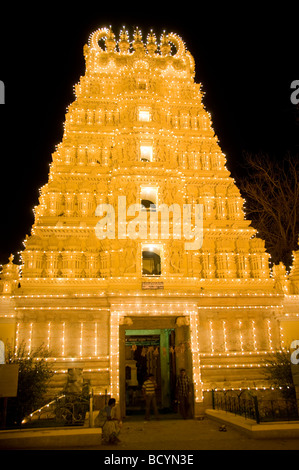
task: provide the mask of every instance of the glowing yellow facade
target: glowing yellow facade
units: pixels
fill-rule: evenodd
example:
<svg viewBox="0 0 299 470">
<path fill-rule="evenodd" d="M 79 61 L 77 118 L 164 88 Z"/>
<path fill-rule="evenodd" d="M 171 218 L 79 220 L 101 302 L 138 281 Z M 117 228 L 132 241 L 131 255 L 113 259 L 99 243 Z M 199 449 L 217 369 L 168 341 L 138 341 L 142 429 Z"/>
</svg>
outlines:
<svg viewBox="0 0 299 470">
<path fill-rule="evenodd" d="M 150 33 L 144 43 L 140 30 L 135 30 L 132 43 L 124 28 L 117 42 L 112 31 L 104 28 L 93 33 L 84 49 L 86 72 L 75 87 L 75 100 L 67 109 L 63 139 L 52 156 L 48 183 L 42 187 L 31 234 L 25 241 L 20 279 L 12 274 L 6 287 L 3 279 L 2 307 L 7 316 L 1 323 L 9 324 L 16 343 L 24 339 L 29 349 L 44 342 L 53 353 L 56 373 L 52 391 L 61 389 L 68 367 L 82 367 L 84 375 L 99 393 L 108 392 L 123 403 L 125 390 L 123 345 L 126 330 L 165 328 L 175 330 L 177 344 L 184 344 L 185 353 L 177 349 L 176 366 L 185 365 L 194 383 L 195 414 L 199 411 L 205 392 L 213 388 L 262 387 L 266 385 L 259 372 L 261 359 L 267 351 L 280 348 L 283 342 L 281 320 L 284 316 L 283 300 L 288 288 L 277 281 L 280 275 L 271 274 L 263 242 L 244 215 L 243 202 L 236 184 L 225 165 L 226 160 L 212 127 L 211 119 L 202 102 L 201 86 L 194 81 L 194 60 L 177 34 L 163 34 L 158 45 L 154 33 Z M 159 230 L 155 237 L 132 240 L 128 238 L 98 239 L 94 230 L 100 218 L 94 214 L 99 204 L 110 204 L 116 207 L 119 196 L 126 196 L 128 205 L 148 200 L 155 204 L 203 204 L 203 246 L 197 250 L 185 250 L 184 241 L 175 236 L 175 222 L 171 221 L 172 237 L 162 240 Z M 159 254 L 160 272 L 151 271 L 143 253 L 148 245 Z"/>
</svg>

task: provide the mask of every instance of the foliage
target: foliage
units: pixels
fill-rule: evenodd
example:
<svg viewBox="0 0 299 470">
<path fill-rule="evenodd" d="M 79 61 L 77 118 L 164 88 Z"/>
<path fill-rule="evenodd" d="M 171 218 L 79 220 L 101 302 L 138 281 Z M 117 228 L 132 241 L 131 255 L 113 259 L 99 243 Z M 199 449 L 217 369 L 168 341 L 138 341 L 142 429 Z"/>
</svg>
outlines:
<svg viewBox="0 0 299 470">
<path fill-rule="evenodd" d="M 267 251 L 271 254 L 272 262 L 277 265 L 282 261 L 288 269 L 292 263 L 292 251 L 298 250 L 299 216 L 299 155 L 288 155 L 280 162 L 274 160 L 267 155 L 255 155 L 247 154 L 245 157 L 246 162 L 245 166 L 247 173 L 246 178 L 240 178 L 238 185 L 244 198 L 246 199 L 246 205 L 245 210 L 248 217 L 252 221 L 252 225 L 258 230 L 258 235 L 264 240 Z"/>
<path fill-rule="evenodd" d="M 6 362 L 12 364 L 18 364 L 19 366 L 17 397 L 12 397 L 8 399 L 7 416 L 7 426 L 20 426 L 22 419 L 36 409 L 43 403 L 45 393 L 47 389 L 48 382 L 54 373 L 51 369 L 51 365 L 45 360 L 50 355 L 48 350 L 42 345 L 35 349 L 29 352 L 24 341 L 23 341 L 15 352 L 8 346 Z"/>
<path fill-rule="evenodd" d="M 278 351 L 268 355 L 264 362 L 263 366 L 262 371 L 264 375 L 269 381 L 271 386 L 279 389 L 284 399 L 289 400 L 295 400 L 296 396 L 295 389 L 292 376 L 290 356 L 291 355 L 290 351 L 285 349 L 286 350 Z"/>
</svg>

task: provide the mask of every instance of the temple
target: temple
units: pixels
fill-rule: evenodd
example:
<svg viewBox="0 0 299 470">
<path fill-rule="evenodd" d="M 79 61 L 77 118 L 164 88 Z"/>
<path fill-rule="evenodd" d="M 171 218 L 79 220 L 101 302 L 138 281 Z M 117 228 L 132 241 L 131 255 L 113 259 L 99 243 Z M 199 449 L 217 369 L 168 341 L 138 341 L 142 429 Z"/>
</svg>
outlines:
<svg viewBox="0 0 299 470">
<path fill-rule="evenodd" d="M 261 371 L 261 364 L 267 353 L 289 346 L 291 341 L 299 338 L 299 252 L 294 253 L 294 264 L 289 274 L 281 264 L 270 269 L 265 245 L 247 219 L 239 189 L 226 166 L 226 160 L 212 126 L 211 116 L 204 106 L 201 84 L 195 82 L 195 62 L 181 38 L 173 33 L 163 33 L 158 43 L 152 30 L 144 41 L 140 30 L 136 28 L 131 41 L 124 27 L 117 42 L 112 29 L 103 28 L 92 33 L 84 50 L 86 72 L 75 86 L 75 99 L 66 112 L 63 137 L 52 156 L 48 181 L 41 189 L 31 233 L 24 242 L 21 267 L 13 263 L 13 255 L 2 269 L 0 285 L 0 339 L 17 347 L 24 340 L 29 351 L 43 344 L 49 349 L 55 372 L 48 394 L 53 397 L 64 385 L 68 368 L 80 368 L 96 394 L 107 394 L 119 401 L 123 415 L 140 405 L 142 383 L 147 373 L 154 373 L 159 385 L 159 408 L 172 408 L 174 385 L 179 368 L 185 367 L 193 383 L 194 417 L 201 413 L 212 389 L 269 388 Z M 195 211 L 199 206 L 202 239 L 198 245 L 192 243 L 196 230 Z M 110 206 L 114 216 L 114 227 L 105 216 Z M 184 230 L 187 221 L 191 224 L 189 232 Z"/>
</svg>

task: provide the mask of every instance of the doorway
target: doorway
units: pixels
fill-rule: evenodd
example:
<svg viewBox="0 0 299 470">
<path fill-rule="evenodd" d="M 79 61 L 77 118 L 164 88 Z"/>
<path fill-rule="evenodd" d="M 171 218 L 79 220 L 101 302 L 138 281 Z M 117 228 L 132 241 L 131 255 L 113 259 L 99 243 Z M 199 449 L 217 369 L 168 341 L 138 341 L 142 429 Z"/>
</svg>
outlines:
<svg viewBox="0 0 299 470">
<path fill-rule="evenodd" d="M 174 412 L 175 400 L 176 367 L 175 350 L 175 329 L 143 329 L 141 330 L 125 330 L 125 379 L 126 401 L 126 415 L 133 415 L 143 414 L 145 411 L 145 404 L 142 392 L 142 386 L 148 375 L 153 374 L 157 383 L 157 404 L 160 414 Z"/>
</svg>

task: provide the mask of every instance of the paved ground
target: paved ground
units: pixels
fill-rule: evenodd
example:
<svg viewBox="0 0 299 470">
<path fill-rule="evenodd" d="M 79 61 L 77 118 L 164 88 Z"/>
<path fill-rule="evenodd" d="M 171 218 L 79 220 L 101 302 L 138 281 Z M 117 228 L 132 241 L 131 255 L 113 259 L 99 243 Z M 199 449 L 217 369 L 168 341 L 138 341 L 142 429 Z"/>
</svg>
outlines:
<svg viewBox="0 0 299 470">
<path fill-rule="evenodd" d="M 57 449 L 53 440 L 51 445 L 48 437 L 49 431 L 36 429 L 32 434 L 36 433 L 37 440 L 32 439 L 26 443 L 18 447 L 18 437 L 21 433 L 16 431 L 15 436 L 11 436 L 15 441 L 15 446 L 7 445 L 9 449 L 48 450 L 52 456 L 54 450 L 83 450 L 98 451 L 99 462 L 106 464 L 105 458 L 110 456 L 132 456 L 141 454 L 145 456 L 154 451 L 164 454 L 168 451 L 177 451 L 183 455 L 184 451 L 239 450 L 299 450 L 299 439 L 280 438 L 266 439 L 254 439 L 231 424 L 226 424 L 226 432 L 220 431 L 221 424 L 209 417 L 199 420 L 179 420 L 178 415 L 162 416 L 159 421 L 153 420 L 145 422 L 143 417 L 125 418 L 120 436 L 121 442 L 117 445 L 101 445 L 100 432 L 95 428 L 78 429 L 78 433 L 75 432 L 73 438 L 69 437 L 75 429 L 65 434 L 65 448 L 60 440 Z M 71 452 L 69 456 L 77 462 L 81 454 Z M 276 460 L 272 463 L 277 464 L 277 453 L 274 452 Z M 12 455 L 19 455 L 22 461 L 21 453 L 17 452 Z M 27 434 L 24 439 L 30 438 Z M 9 442 L 14 444 L 14 440 Z M 139 462 L 144 465 L 143 461 Z M 36 442 L 36 446 L 32 443 Z M 5 446 L 1 448 L 5 450 Z"/>
<path fill-rule="evenodd" d="M 97 448 L 107 451 L 120 450 L 118 451 L 137 450 L 299 450 L 299 439 L 269 439 L 265 440 L 248 438 L 246 434 L 239 431 L 229 425 L 226 425 L 227 432 L 219 431 L 220 425 L 216 422 L 208 418 L 201 420 L 163 419 L 159 421 L 152 420 L 145 423 L 142 417 L 132 419 L 129 418 L 124 422 L 120 437 L 121 441 L 118 445 L 102 446 Z M 92 447 L 86 449 L 96 449 Z"/>
</svg>

